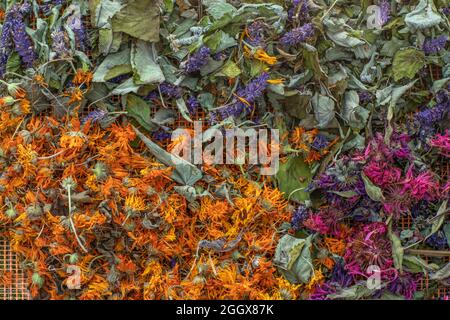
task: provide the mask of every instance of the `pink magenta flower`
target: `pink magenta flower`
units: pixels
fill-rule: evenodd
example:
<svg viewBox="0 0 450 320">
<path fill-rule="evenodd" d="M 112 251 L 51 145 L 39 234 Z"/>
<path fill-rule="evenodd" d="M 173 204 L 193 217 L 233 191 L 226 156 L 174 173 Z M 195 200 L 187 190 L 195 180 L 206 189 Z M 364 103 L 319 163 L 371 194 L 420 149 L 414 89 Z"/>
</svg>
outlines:
<svg viewBox="0 0 450 320">
<path fill-rule="evenodd" d="M 385 162 L 380 162 L 370 161 L 364 169 L 365 175 L 375 184 L 379 186 L 384 187 L 388 185 L 400 182 L 401 174 L 401 169 L 397 168 L 391 166 Z"/>
<path fill-rule="evenodd" d="M 308 218 L 304 223 L 304 226 L 311 230 L 315 231 L 321 234 L 327 234 L 329 230 L 329 228 L 325 223 L 322 218 L 319 214 L 311 214 Z"/>
<path fill-rule="evenodd" d="M 408 170 L 405 181 L 403 183 L 403 187 L 402 194 L 409 193 L 414 199 L 419 200 L 424 200 L 431 201 L 435 199 L 439 192 L 439 184 L 434 178 L 433 174 L 428 171 L 420 173 L 417 177 L 413 177 L 412 166 Z"/>
<path fill-rule="evenodd" d="M 428 142 L 433 147 L 437 148 L 442 155 L 446 157 L 450 157 L 450 139 L 449 130 L 447 129 L 445 133 L 446 134 L 440 135 L 442 134 L 438 134 Z"/>
</svg>

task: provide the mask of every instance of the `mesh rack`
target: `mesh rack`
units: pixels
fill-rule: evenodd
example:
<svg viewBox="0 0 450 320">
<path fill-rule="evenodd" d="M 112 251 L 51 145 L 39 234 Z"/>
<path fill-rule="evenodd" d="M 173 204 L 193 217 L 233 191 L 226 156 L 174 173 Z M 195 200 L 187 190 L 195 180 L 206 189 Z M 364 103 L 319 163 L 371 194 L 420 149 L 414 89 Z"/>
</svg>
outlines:
<svg viewBox="0 0 450 320">
<path fill-rule="evenodd" d="M 20 258 L 13 252 L 7 239 L 1 237 L 0 242 L 0 300 L 29 300 L 31 297 L 27 288 L 28 284 L 28 280 L 24 272 L 20 266 Z"/>
</svg>

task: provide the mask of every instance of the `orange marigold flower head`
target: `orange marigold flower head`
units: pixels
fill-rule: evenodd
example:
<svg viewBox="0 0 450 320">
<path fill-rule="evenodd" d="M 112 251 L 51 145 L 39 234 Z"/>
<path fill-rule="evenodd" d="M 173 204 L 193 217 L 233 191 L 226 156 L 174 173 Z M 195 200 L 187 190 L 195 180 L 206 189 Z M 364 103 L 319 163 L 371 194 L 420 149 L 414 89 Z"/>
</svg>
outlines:
<svg viewBox="0 0 450 320">
<path fill-rule="evenodd" d="M 84 84 L 87 86 L 89 86 L 92 81 L 93 77 L 93 76 L 92 72 L 81 69 L 78 69 L 72 81 L 75 85 L 80 86 L 78 85 Z"/>
<path fill-rule="evenodd" d="M 134 194 L 130 194 L 132 195 L 127 196 L 125 200 L 125 206 L 126 210 L 130 210 L 136 212 L 143 211 L 147 209 L 147 206 L 143 198 L 138 196 Z"/>
<path fill-rule="evenodd" d="M 66 148 L 80 148 L 84 146 L 88 140 L 88 136 L 87 136 L 83 133 L 79 131 L 70 131 L 62 135 L 60 139 L 60 143 L 61 147 Z"/>
</svg>

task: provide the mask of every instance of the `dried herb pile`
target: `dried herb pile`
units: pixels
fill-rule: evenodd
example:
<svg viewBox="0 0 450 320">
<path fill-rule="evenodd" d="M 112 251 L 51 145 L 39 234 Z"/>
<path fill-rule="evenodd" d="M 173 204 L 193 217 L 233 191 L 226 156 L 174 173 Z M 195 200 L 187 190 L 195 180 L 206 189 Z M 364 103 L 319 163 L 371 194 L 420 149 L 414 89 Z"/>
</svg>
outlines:
<svg viewBox="0 0 450 320">
<path fill-rule="evenodd" d="M 377 1 L 275 0 L 271 1 L 155 0 L 26 0 L 0 2 L 0 236 L 8 238 L 28 276 L 31 295 L 37 299 L 446 299 L 441 290 L 449 285 L 450 227 L 449 216 L 450 98 L 449 7 L 445 0 Z M 258 165 L 191 164 L 185 161 L 173 162 L 168 155 L 182 141 L 170 139 L 173 131 L 182 125 L 192 131 L 193 121 L 203 121 L 203 128 L 277 129 L 280 133 L 280 168 L 275 176 L 263 176 Z M 73 287 L 71 271 L 79 270 L 79 288 Z M 12 279 L 0 270 L 4 286 Z"/>
</svg>

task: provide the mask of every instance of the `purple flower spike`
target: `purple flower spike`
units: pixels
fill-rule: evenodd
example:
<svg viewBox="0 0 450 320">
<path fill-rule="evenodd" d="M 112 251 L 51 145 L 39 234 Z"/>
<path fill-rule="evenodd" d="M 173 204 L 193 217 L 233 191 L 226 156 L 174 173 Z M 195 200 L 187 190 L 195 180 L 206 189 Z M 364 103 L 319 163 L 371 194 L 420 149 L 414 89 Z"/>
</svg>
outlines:
<svg viewBox="0 0 450 320">
<path fill-rule="evenodd" d="M 100 110 L 95 110 L 90 112 L 87 116 L 82 119 L 82 124 L 83 124 L 90 120 L 92 124 L 96 122 L 101 121 L 108 113 L 107 111 L 99 109 Z"/>
<path fill-rule="evenodd" d="M 13 49 L 14 48 L 21 58 L 23 64 L 27 67 L 31 67 L 36 58 L 32 41 L 25 30 L 26 28 L 24 21 L 24 15 L 30 12 L 31 7 L 29 3 L 26 3 L 21 5 L 15 4 L 7 11 L 0 38 L 0 76 L 3 76 L 6 68 L 6 64 L 10 54 Z"/>
<path fill-rule="evenodd" d="M 428 55 L 437 53 L 442 50 L 445 46 L 447 41 L 447 36 L 443 35 L 434 39 L 430 39 L 425 41 L 423 45 L 423 51 Z"/>
<path fill-rule="evenodd" d="M 300 27 L 296 28 L 285 34 L 283 36 L 280 40 L 280 43 L 285 46 L 292 46 L 305 41 L 310 38 L 314 35 L 314 28 L 312 24 L 308 23 Z"/>
<path fill-rule="evenodd" d="M 301 229 L 301 224 L 308 218 L 309 212 L 308 214 L 308 210 L 304 205 L 300 205 L 298 208 L 293 211 L 291 221 L 292 228 L 297 231 Z"/>
<path fill-rule="evenodd" d="M 186 67 L 186 72 L 188 73 L 192 73 L 200 70 L 201 68 L 202 67 L 208 63 L 208 59 L 210 55 L 211 51 L 208 47 L 204 46 L 197 51 L 197 52 L 190 56 L 190 57 L 187 62 Z"/>
<path fill-rule="evenodd" d="M 388 1 L 386 0 L 382 0 L 379 2 L 380 12 L 380 19 L 381 25 L 383 25 L 387 23 L 389 21 L 390 17 L 390 5 Z"/>
</svg>

